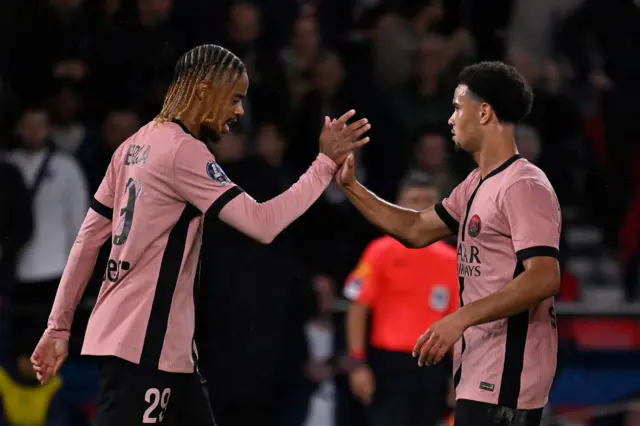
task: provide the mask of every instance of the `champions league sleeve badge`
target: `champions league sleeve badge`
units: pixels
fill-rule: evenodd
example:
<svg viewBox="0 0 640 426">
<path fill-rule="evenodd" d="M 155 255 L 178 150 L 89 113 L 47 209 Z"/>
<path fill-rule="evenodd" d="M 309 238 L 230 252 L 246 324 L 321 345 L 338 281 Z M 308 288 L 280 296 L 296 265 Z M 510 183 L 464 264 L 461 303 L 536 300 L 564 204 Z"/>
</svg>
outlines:
<svg viewBox="0 0 640 426">
<path fill-rule="evenodd" d="M 209 177 L 213 180 L 224 186 L 232 183 L 220 166 L 214 161 L 209 161 L 206 166 L 206 172 Z"/>
</svg>

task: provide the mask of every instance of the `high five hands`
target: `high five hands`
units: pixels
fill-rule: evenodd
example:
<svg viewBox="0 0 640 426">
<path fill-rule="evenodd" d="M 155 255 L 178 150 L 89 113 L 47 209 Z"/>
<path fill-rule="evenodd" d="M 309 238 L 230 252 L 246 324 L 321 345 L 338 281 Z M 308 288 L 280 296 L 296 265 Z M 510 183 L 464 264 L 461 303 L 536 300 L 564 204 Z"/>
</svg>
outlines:
<svg viewBox="0 0 640 426">
<path fill-rule="evenodd" d="M 336 182 L 340 187 L 345 188 L 354 183 L 356 179 L 355 174 L 355 160 L 354 151 L 369 142 L 370 138 L 366 137 L 359 141 L 352 139 L 348 151 L 340 163 L 336 162 L 339 168 L 335 176 Z M 366 118 L 353 123 L 347 127 L 346 121 L 355 114 L 355 110 L 351 110 L 338 119 L 333 119 L 329 121 L 325 116 L 325 128 L 342 133 L 352 131 L 363 132 L 359 134 L 361 135 L 372 127 Z"/>
<path fill-rule="evenodd" d="M 345 161 L 345 160 L 352 152 L 368 143 L 370 139 L 369 137 L 362 137 L 371 127 L 366 118 L 361 119 L 347 125 L 347 121 L 355 115 L 356 110 L 350 110 L 337 119 L 332 120 L 328 117 L 325 117 L 323 126 L 319 141 L 319 151 L 331 159 L 340 167 Z"/>
</svg>

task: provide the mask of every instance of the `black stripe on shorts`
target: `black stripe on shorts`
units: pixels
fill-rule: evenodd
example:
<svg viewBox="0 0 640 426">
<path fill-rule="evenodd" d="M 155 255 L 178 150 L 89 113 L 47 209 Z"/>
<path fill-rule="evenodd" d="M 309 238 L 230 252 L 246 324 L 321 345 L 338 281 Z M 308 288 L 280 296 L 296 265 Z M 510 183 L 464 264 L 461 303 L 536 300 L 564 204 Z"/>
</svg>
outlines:
<svg viewBox="0 0 640 426">
<path fill-rule="evenodd" d="M 191 221 L 200 215 L 199 209 L 187 203 L 180 217 L 170 232 L 165 249 L 163 254 L 152 306 L 143 346 L 140 363 L 158 368 L 160 357 L 163 347 L 166 334 L 171 306 L 178 279 L 186 245 L 188 230 Z"/>
</svg>

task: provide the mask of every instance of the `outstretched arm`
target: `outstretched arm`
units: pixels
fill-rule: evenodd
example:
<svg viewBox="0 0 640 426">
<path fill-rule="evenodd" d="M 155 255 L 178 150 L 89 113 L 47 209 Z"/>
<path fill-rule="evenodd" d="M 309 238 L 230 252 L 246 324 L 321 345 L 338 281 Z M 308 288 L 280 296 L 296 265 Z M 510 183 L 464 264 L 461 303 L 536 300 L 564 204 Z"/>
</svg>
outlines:
<svg viewBox="0 0 640 426">
<path fill-rule="evenodd" d="M 412 248 L 424 247 L 443 238 L 452 235 L 452 231 L 439 216 L 433 208 L 427 209 L 420 212 L 403 208 L 385 201 L 378 197 L 355 180 L 354 169 L 354 156 L 349 156 L 336 176 L 337 181 L 349 199 L 365 218 L 374 225 L 406 246 Z"/>
<path fill-rule="evenodd" d="M 264 203 L 259 203 L 231 182 L 203 144 L 191 141 L 185 143 L 178 149 L 174 158 L 174 182 L 178 191 L 189 202 L 208 215 L 214 215 L 229 225 L 262 243 L 270 243 L 279 233 L 300 216 L 316 201 L 329 184 L 337 169 L 337 165 L 342 163 L 347 154 L 367 143 L 369 138 L 358 139 L 370 128 L 367 120 L 363 119 L 346 126 L 346 121 L 356 113 L 352 110 L 345 114 L 338 120 L 341 126 L 331 127 L 329 118 L 325 118 L 324 128 L 320 136 L 320 153 L 314 162 L 295 184 L 282 194 Z"/>
<path fill-rule="evenodd" d="M 331 181 L 337 168 L 334 162 L 323 154 L 319 154 L 317 158 L 304 175 L 293 185 L 287 191 L 264 203 L 259 203 L 246 193 L 242 193 L 226 204 L 219 213 L 219 217 L 222 221 L 258 241 L 265 244 L 271 243 L 275 237 L 300 216 L 319 198 Z"/>
</svg>

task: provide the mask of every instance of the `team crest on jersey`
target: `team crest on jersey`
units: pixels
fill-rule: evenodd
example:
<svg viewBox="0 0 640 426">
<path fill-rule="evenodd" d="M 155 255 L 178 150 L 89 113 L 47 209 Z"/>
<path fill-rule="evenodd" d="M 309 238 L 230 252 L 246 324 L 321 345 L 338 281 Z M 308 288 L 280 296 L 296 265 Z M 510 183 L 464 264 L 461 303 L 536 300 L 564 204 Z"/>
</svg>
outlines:
<svg viewBox="0 0 640 426">
<path fill-rule="evenodd" d="M 440 312 L 444 312 L 447 308 L 449 304 L 449 290 L 445 286 L 439 285 L 435 285 L 432 290 L 429 303 L 431 308 L 435 311 Z"/>
<path fill-rule="evenodd" d="M 480 234 L 481 230 L 481 220 L 479 216 L 477 215 L 473 215 L 470 220 L 468 226 L 468 235 L 473 238 L 477 237 Z"/>
<path fill-rule="evenodd" d="M 227 185 L 231 183 L 230 179 L 227 176 L 219 165 L 214 161 L 209 161 L 206 166 L 206 172 L 209 177 L 213 180 L 217 182 L 222 185 Z"/>
</svg>

